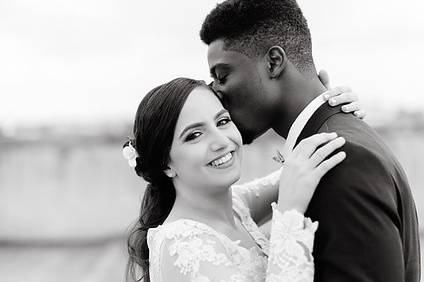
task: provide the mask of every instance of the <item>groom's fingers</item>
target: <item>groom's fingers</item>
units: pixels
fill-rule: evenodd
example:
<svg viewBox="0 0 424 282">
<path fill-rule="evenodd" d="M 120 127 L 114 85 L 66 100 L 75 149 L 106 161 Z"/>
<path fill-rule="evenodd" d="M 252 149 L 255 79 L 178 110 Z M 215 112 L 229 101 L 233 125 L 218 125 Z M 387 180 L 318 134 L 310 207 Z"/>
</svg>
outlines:
<svg viewBox="0 0 424 282">
<path fill-rule="evenodd" d="M 316 167 L 322 162 L 330 155 L 336 150 L 342 147 L 345 143 L 345 139 L 343 137 L 339 137 L 329 142 L 314 152 L 310 159 L 311 161 L 311 165 L 312 167 Z"/>
</svg>

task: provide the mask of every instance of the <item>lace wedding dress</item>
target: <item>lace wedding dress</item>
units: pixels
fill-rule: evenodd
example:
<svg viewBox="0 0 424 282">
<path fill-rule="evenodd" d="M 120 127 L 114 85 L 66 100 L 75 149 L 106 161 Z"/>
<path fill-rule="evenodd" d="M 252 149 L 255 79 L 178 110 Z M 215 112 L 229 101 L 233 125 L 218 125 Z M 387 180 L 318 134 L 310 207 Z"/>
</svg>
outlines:
<svg viewBox="0 0 424 282">
<path fill-rule="evenodd" d="M 293 210 L 282 213 L 273 205 L 273 214 L 270 241 L 263 235 L 251 217 L 246 203 L 242 200 L 251 197 L 260 197 L 261 186 L 278 185 L 279 177 L 279 171 L 266 177 L 245 184 L 232 187 L 233 201 L 233 209 L 240 219 L 243 226 L 247 230 L 258 246 L 248 249 L 239 245 L 240 241 L 233 241 L 226 236 L 204 223 L 186 219 L 181 219 L 150 229 L 147 236 L 148 240 L 150 263 L 150 278 L 152 282 L 179 281 L 208 282 L 249 282 L 270 281 L 313 282 L 314 268 L 312 253 L 314 235 L 317 228 L 317 222 L 313 223 L 298 212 Z"/>
</svg>

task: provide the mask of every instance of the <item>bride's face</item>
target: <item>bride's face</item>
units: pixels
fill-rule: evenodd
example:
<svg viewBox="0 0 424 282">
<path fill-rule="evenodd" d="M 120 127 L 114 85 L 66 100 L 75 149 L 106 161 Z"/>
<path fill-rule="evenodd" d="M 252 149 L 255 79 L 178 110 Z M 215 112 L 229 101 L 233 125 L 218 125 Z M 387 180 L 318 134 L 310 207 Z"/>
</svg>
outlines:
<svg viewBox="0 0 424 282">
<path fill-rule="evenodd" d="M 208 89 L 204 87 L 198 87 L 191 92 L 186 101 L 179 116 L 176 126 L 170 153 L 170 160 L 169 167 L 175 171 L 174 183 L 177 189 L 180 184 L 186 187 L 197 189 L 208 186 L 207 191 L 212 192 L 216 188 L 228 187 L 240 178 L 241 166 L 242 144 L 241 135 L 232 121 L 227 110 L 224 109 L 221 103 L 215 95 Z"/>
</svg>

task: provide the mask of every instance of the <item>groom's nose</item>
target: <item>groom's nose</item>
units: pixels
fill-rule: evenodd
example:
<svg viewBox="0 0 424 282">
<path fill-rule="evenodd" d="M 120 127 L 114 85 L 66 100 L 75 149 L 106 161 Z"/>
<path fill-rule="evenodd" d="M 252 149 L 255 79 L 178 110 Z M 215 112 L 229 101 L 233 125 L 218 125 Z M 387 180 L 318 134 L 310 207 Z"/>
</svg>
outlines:
<svg viewBox="0 0 424 282">
<path fill-rule="evenodd" d="M 208 85 L 212 90 L 216 91 L 216 83 L 215 85 L 214 81 L 211 81 Z"/>
<path fill-rule="evenodd" d="M 220 90 L 219 83 L 215 83 L 215 81 L 213 81 L 207 85 L 210 86 L 215 92 L 219 92 Z"/>
<path fill-rule="evenodd" d="M 222 94 L 216 86 L 217 84 L 213 81 L 208 84 L 208 85 L 213 91 L 216 95 L 221 101 L 222 103 L 223 101 L 223 96 Z"/>
</svg>

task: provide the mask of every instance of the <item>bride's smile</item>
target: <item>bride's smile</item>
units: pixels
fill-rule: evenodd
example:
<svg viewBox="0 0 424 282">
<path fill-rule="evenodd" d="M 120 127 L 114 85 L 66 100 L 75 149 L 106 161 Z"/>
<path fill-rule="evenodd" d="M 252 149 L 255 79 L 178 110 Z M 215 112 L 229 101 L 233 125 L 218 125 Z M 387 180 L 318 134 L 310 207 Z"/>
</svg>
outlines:
<svg viewBox="0 0 424 282">
<path fill-rule="evenodd" d="M 215 168 L 221 169 L 230 167 L 234 162 L 234 155 L 235 151 L 229 151 L 229 152 L 224 154 L 223 156 L 219 157 L 212 161 L 207 164 L 212 167 Z"/>
</svg>

